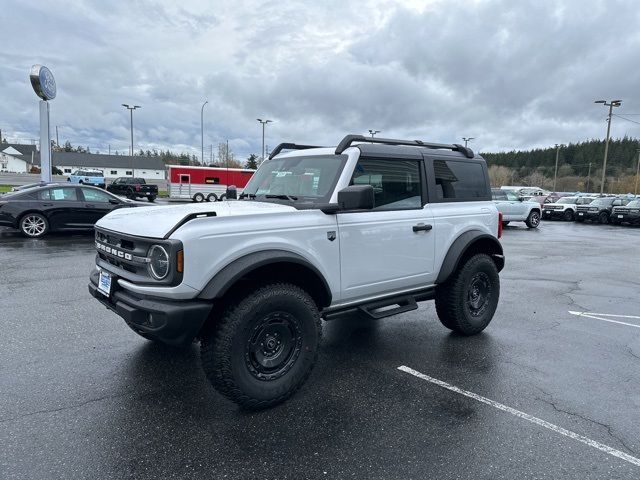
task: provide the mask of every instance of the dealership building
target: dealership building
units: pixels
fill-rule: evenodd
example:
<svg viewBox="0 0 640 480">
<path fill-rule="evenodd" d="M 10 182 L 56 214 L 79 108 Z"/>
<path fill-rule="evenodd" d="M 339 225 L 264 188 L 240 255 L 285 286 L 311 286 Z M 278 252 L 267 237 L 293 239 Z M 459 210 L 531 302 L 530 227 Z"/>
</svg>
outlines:
<svg viewBox="0 0 640 480">
<path fill-rule="evenodd" d="M 166 168 L 160 157 L 113 155 L 96 154 L 73 152 L 62 152 L 52 151 L 52 166 L 61 170 L 65 176 L 70 176 L 75 170 L 100 170 L 107 179 L 111 179 L 126 176 L 133 176 L 151 180 L 164 180 L 166 176 Z M 34 145 L 2 144 L 0 148 L 0 172 L 23 173 L 31 172 L 33 168 L 40 168 L 40 157 Z"/>
</svg>

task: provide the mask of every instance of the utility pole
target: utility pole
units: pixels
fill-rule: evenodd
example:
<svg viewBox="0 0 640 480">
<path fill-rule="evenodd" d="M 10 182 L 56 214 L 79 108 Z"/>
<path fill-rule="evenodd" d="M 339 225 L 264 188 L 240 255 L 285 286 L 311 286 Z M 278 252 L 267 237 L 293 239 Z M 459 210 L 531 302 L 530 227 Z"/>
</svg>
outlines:
<svg viewBox="0 0 640 480">
<path fill-rule="evenodd" d="M 108 146 L 108 154 L 111 155 L 111 151 L 110 144 Z"/>
<path fill-rule="evenodd" d="M 554 178 L 553 187 L 553 191 L 556 192 L 557 173 L 558 169 L 559 150 L 562 145 L 560 144 L 555 144 L 556 149 L 555 168 Z"/>
<path fill-rule="evenodd" d="M 469 141 L 473 140 L 475 138 L 473 137 L 462 137 L 462 138 L 465 143 L 465 149 L 467 146 Z"/>
<path fill-rule="evenodd" d="M 214 162 L 213 155 L 213 144 L 210 144 L 210 164 L 211 166 Z"/>
<path fill-rule="evenodd" d="M 262 158 L 261 162 L 265 160 L 265 125 L 274 121 L 267 119 L 263 120 L 259 118 L 256 120 L 259 121 L 262 125 Z"/>
<path fill-rule="evenodd" d="M 601 190 L 601 196 L 604 192 L 604 188 L 606 179 L 606 170 L 608 150 L 610 135 L 610 131 L 612 116 L 612 108 L 621 106 L 621 100 L 613 100 L 608 103 L 604 100 L 598 100 L 593 103 L 599 103 L 609 107 L 609 110 L 607 122 L 607 130 L 605 148 L 604 156 L 602 177 Z"/>
<path fill-rule="evenodd" d="M 377 133 L 382 133 L 380 132 L 382 131 L 378 130 L 369 129 L 368 131 L 373 139 L 374 137 Z"/>
<path fill-rule="evenodd" d="M 590 174 L 592 163 L 590 162 L 588 166 L 588 178 L 587 182 L 586 191 L 585 193 L 589 193 L 590 185 Z"/>
<path fill-rule="evenodd" d="M 638 180 L 640 173 L 640 148 L 637 149 L 638 157 L 638 161 L 636 175 L 635 184 L 634 195 L 638 196 L 637 195 L 638 189 Z"/>
<path fill-rule="evenodd" d="M 137 105 L 131 106 L 127 104 L 121 104 L 130 111 L 130 129 L 131 135 L 130 158 L 131 174 L 134 178 L 133 158 L 134 150 L 133 144 L 134 146 L 133 139 L 133 110 L 137 109 L 142 107 Z"/>
<path fill-rule="evenodd" d="M 204 109 L 205 105 L 209 102 L 207 100 L 202 104 L 201 111 L 201 164 L 205 166 L 204 155 L 204 145 L 203 114 Z"/>
</svg>

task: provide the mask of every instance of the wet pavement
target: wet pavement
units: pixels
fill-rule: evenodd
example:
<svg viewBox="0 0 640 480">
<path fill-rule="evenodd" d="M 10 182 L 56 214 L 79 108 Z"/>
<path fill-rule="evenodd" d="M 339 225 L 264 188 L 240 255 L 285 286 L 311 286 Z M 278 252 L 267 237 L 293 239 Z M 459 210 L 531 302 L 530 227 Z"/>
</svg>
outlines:
<svg viewBox="0 0 640 480">
<path fill-rule="evenodd" d="M 502 296 L 494 321 L 484 333 L 469 339 L 453 334 L 440 325 L 431 302 L 412 312 L 375 322 L 351 318 L 325 323 L 321 352 L 315 370 L 301 391 L 282 406 L 258 413 L 246 413 L 213 391 L 200 370 L 197 344 L 183 351 L 156 345 L 136 336 L 121 320 L 90 297 L 85 286 L 94 258 L 91 234 L 54 235 L 42 240 L 28 240 L 9 230 L 0 228 L 0 479 L 150 478 L 309 479 L 317 478 L 416 479 L 430 478 L 519 479 L 527 478 L 640 479 L 640 426 L 640 317 L 640 278 L 640 228 L 546 222 L 535 232 L 516 225 L 507 228 L 503 240 L 508 263 L 502 277 Z M 397 369 L 404 365 L 434 379 L 550 423 L 554 429 Z M 568 312 L 590 312 L 580 317 Z"/>
</svg>

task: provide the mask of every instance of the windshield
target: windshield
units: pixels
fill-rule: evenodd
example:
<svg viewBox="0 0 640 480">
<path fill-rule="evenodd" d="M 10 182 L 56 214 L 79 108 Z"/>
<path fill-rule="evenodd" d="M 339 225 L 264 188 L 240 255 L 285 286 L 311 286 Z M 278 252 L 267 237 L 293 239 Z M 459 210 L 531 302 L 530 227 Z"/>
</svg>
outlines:
<svg viewBox="0 0 640 480">
<path fill-rule="evenodd" d="M 276 158 L 264 161 L 244 189 L 241 197 L 260 200 L 269 199 L 276 199 L 292 201 L 319 203 L 328 203 L 332 193 L 347 157 L 346 155 L 325 155 L 323 156 L 303 156 Z"/>
<path fill-rule="evenodd" d="M 563 197 L 556 201 L 555 203 L 560 204 L 575 204 L 577 200 L 575 197 Z"/>
<path fill-rule="evenodd" d="M 613 199 L 597 199 L 590 203 L 590 205 L 595 206 L 607 206 L 613 202 Z"/>
<path fill-rule="evenodd" d="M 640 208 L 640 200 L 634 200 L 630 202 L 626 205 L 626 206 L 630 208 Z"/>
</svg>

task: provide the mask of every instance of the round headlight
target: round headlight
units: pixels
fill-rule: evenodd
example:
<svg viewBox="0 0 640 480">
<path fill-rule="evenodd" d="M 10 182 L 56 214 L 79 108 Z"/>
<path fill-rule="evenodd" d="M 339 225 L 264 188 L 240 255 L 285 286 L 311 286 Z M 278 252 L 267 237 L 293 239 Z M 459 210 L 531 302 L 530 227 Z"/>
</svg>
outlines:
<svg viewBox="0 0 640 480">
<path fill-rule="evenodd" d="M 169 272 L 169 256 L 166 250 L 161 245 L 153 245 L 149 250 L 148 254 L 149 262 L 149 269 L 152 276 L 156 279 L 160 280 L 166 277 Z"/>
</svg>

